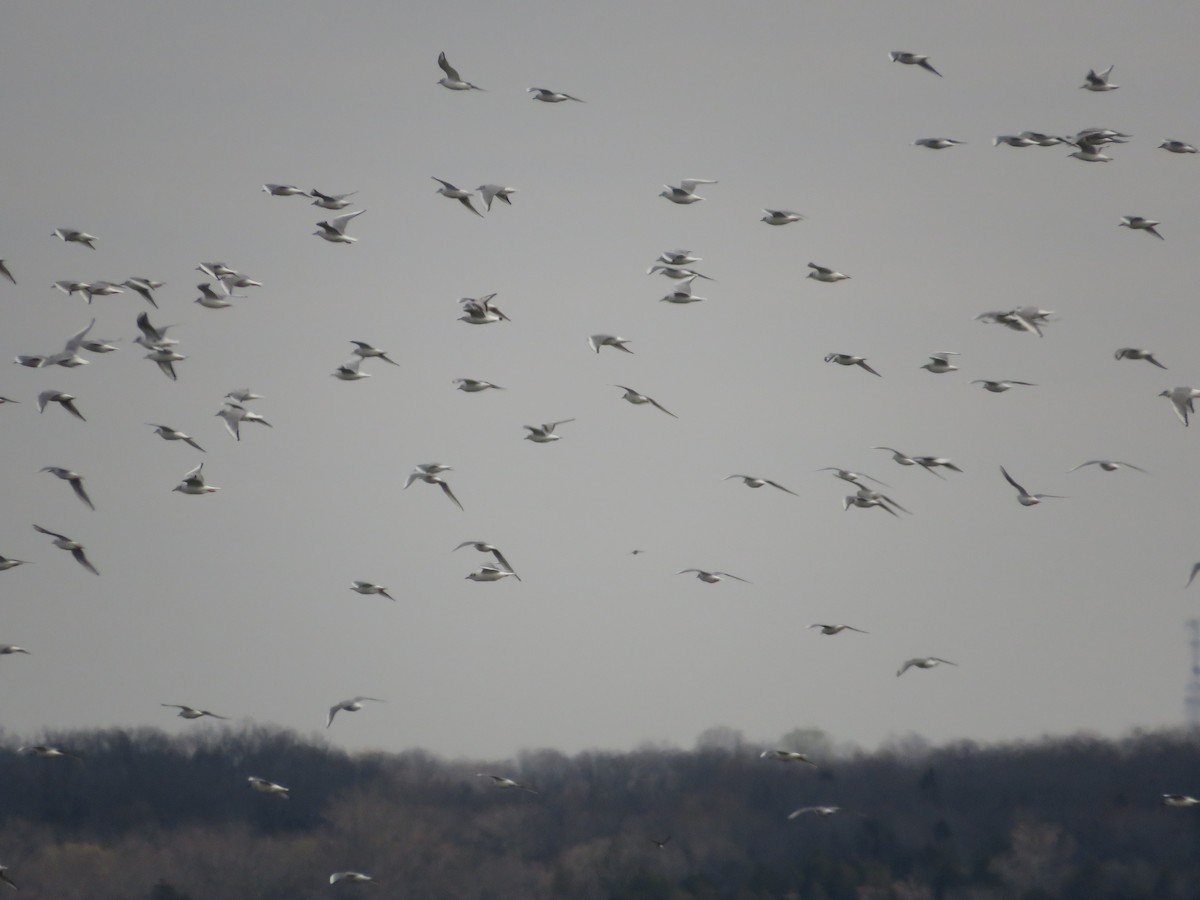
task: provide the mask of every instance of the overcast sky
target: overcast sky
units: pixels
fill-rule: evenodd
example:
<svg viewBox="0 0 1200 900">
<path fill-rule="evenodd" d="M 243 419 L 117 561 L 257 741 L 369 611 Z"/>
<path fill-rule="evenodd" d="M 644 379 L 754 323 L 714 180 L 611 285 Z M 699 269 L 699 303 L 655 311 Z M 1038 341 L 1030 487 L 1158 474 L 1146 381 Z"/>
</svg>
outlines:
<svg viewBox="0 0 1200 900">
<path fill-rule="evenodd" d="M 2 434 L 0 554 L 32 563 L 1 573 L 0 639 L 33 652 L 1 659 L 0 722 L 21 740 L 79 726 L 193 728 L 159 703 L 192 704 L 238 719 L 322 733 L 329 705 L 360 693 L 389 701 L 336 719 L 327 736 L 348 749 L 424 748 L 453 756 L 504 756 L 529 747 L 627 749 L 647 740 L 689 745 L 705 727 L 722 723 L 766 743 L 801 725 L 868 748 L 897 735 L 991 741 L 1180 724 L 1189 663 L 1185 623 L 1200 601 L 1182 588 L 1196 559 L 1198 429 L 1184 429 L 1159 391 L 1200 382 L 1195 346 L 1198 157 L 1155 149 L 1166 138 L 1200 142 L 1193 59 L 1200 7 L 1191 2 L 681 4 L 442 3 L 415 13 L 392 3 L 303 3 L 10 3 L 0 41 L 6 178 L 0 252 L 20 284 L 0 283 L 0 357 L 52 353 L 88 322 L 122 348 L 75 369 L 0 368 Z M 995 134 L 1106 126 L 1134 135 L 1102 164 L 1069 159 L 1070 147 L 992 147 Z M 328 211 L 261 192 L 266 181 L 355 195 L 354 245 L 327 244 L 311 234 Z M 195 306 L 200 261 L 220 261 L 265 284 L 223 311 Z M 660 303 L 671 282 L 645 273 L 660 252 L 681 247 L 701 257 L 700 304 Z M 57 279 L 121 281 L 135 274 L 163 279 L 157 312 L 131 292 L 86 303 L 50 288 Z M 878 477 L 912 516 L 841 507 L 850 487 L 820 467 L 845 466 Z M 141 310 L 182 342 L 174 384 L 132 342 Z M 519 189 L 482 219 L 437 193 L 433 175 L 469 189 L 491 181 Z M 246 426 L 236 443 L 215 415 L 226 392 L 244 386 L 264 396 L 250 405 L 275 427 Z M 977 314 L 1029 304 L 1056 311 L 1042 338 L 972 320 Z M 523 580 L 465 581 L 486 556 L 454 545 L 471 538 L 499 545 Z M 353 339 L 388 349 L 400 367 L 367 360 L 359 383 L 330 378 Z M 877 445 L 952 458 L 964 471 L 944 479 L 896 465 Z M 512 322 L 474 327 L 459 321 L 458 298 L 491 293 Z M 414 464 L 442 461 L 462 512 L 433 485 L 402 486 Z M 34 523 L 81 540 L 100 578 L 31 529 Z M 686 177 L 715 179 L 689 207 L 656 196 Z M 440 51 L 482 91 L 452 92 L 438 85 Z M 215 495 L 187 496 L 170 490 L 201 460 Z M 78 470 L 97 508 L 90 512 L 45 465 Z M 86 423 L 35 401 L 48 388 L 72 392 Z M 571 418 L 556 444 L 532 444 L 521 426 Z M 936 377 L 918 367 L 936 350 L 956 350 L 961 371 Z M 998 466 L 1033 491 L 1069 496 L 1024 509 Z M 892 49 L 926 53 L 944 77 L 887 60 Z M 1117 226 L 1123 214 L 1160 219 L 1164 241 Z M 864 355 L 883 377 L 822 362 L 833 351 Z M 759 222 L 765 205 L 797 210 L 807 219 L 778 229 Z M 1113 65 L 1114 92 L 1080 91 L 1086 71 Z M 158 439 L 148 421 L 188 431 L 208 452 Z M 622 402 L 617 383 L 645 392 L 679 417 Z M 927 654 L 960 664 L 894 676 L 903 660 Z M 1153 350 L 1170 371 L 1112 356 L 1123 345 Z M 625 336 L 633 355 L 587 348 L 593 333 Z M 1138 471 L 1066 470 L 1102 456 L 1136 463 Z M 799 495 L 722 480 L 734 472 L 770 477 Z M 678 570 L 721 569 L 752 581 L 705 584 Z M 810 260 L 853 276 L 835 285 L 806 279 Z M 50 237 L 59 226 L 97 235 L 96 251 Z M 528 86 L 566 91 L 586 103 L 538 104 Z M 842 621 L 871 633 L 823 637 L 806 625 Z M 388 585 L 397 602 L 348 590 L 355 578 Z M 1032 381 L 1001 395 L 984 392 L 973 378 Z M 466 395 L 451 380 L 485 378 L 507 389 Z M 966 141 L 943 152 L 911 146 L 925 136 Z"/>
</svg>

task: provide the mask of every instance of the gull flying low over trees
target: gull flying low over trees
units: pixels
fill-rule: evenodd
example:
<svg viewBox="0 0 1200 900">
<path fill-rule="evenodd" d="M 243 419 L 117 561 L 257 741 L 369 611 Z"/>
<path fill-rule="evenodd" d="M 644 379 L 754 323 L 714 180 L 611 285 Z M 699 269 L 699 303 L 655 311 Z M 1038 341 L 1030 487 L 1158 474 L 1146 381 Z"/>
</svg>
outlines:
<svg viewBox="0 0 1200 900">
<path fill-rule="evenodd" d="M 534 794 L 538 794 L 538 791 L 529 786 L 512 779 L 504 776 L 486 773 L 477 773 L 476 777 L 485 777 L 491 779 L 494 787 L 500 790 L 516 790 L 528 792 Z"/>
<path fill-rule="evenodd" d="M 339 711 L 351 712 L 360 711 L 363 707 L 363 701 L 382 702 L 387 702 L 378 698 L 363 696 L 357 696 L 338 702 L 329 708 L 327 720 L 327 729 L 330 727 L 334 718 Z"/>
<path fill-rule="evenodd" d="M 273 795 L 281 799 L 286 800 L 290 799 L 290 789 L 281 785 L 258 776 L 249 776 L 247 779 L 249 786 L 253 789 L 260 792 Z"/>
<path fill-rule="evenodd" d="M 217 719 L 227 720 L 229 717 L 216 714 L 210 711 L 185 705 L 162 703 L 160 706 L 179 709 L 177 716 L 189 720 L 198 719 L 204 717 L 211 717 Z"/>
<path fill-rule="evenodd" d="M 781 749 L 771 749 L 760 752 L 760 758 L 770 759 L 782 762 L 790 762 L 803 763 L 815 767 L 818 765 L 808 758 L 806 754 L 800 752 Z"/>
</svg>

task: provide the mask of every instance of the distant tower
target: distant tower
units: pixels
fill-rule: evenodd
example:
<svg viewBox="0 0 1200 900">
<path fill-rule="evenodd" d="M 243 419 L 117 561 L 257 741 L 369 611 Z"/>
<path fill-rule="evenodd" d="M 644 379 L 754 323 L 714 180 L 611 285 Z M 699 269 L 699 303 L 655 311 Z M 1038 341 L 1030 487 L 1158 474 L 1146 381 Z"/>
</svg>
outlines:
<svg viewBox="0 0 1200 900">
<path fill-rule="evenodd" d="M 1186 623 L 1191 632 L 1190 644 L 1191 652 L 1191 676 L 1185 692 L 1185 716 L 1188 726 L 1194 728 L 1200 728 L 1200 619 L 1192 618 Z"/>
</svg>

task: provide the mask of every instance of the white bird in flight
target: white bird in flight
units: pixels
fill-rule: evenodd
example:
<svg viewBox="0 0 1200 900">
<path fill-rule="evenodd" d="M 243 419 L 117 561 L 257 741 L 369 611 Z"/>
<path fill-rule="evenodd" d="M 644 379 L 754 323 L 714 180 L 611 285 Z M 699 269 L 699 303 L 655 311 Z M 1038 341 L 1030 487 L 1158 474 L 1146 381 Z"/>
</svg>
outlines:
<svg viewBox="0 0 1200 900">
<path fill-rule="evenodd" d="M 39 392 L 38 399 L 39 413 L 43 413 L 47 404 L 51 402 L 57 403 L 74 416 L 83 421 L 87 421 L 74 405 L 75 396 L 64 392 L 53 390 Z"/>
<path fill-rule="evenodd" d="M 936 70 L 929 62 L 928 56 L 905 51 L 890 51 L 889 56 L 890 60 L 894 62 L 899 62 L 906 65 L 917 65 L 942 78 L 941 73 Z"/>
<path fill-rule="evenodd" d="M 339 210 L 350 206 L 352 202 L 348 199 L 358 192 L 356 191 L 340 194 L 325 194 L 315 189 L 309 192 L 308 196 L 314 198 L 312 205 L 331 210 Z"/>
<path fill-rule="evenodd" d="M 914 458 L 894 448 L 883 446 L 875 446 L 870 449 L 881 449 L 890 452 L 894 461 L 903 466 L 913 466 L 918 464 Z M 942 477 L 935 472 L 931 473 L 939 476 L 937 477 Z"/>
<path fill-rule="evenodd" d="M 168 426 L 151 423 L 145 423 L 154 428 L 156 433 L 165 440 L 172 441 L 181 440 L 198 450 L 205 452 L 203 448 L 188 435 L 182 432 Z"/>
<path fill-rule="evenodd" d="M 838 467 L 821 467 L 816 471 L 833 471 L 835 477 L 854 484 L 859 487 L 863 487 L 860 480 L 864 478 L 873 481 L 882 486 L 889 487 L 891 486 L 872 476 L 867 475 Z M 910 462 L 910 465 L 915 464 Z"/>
<path fill-rule="evenodd" d="M 185 360 L 186 356 L 177 352 L 171 347 L 161 347 L 153 350 L 144 356 L 144 358 L 155 362 L 163 373 L 173 381 L 177 380 L 177 375 L 174 368 L 174 363 Z"/>
<path fill-rule="evenodd" d="M 386 586 L 364 581 L 356 581 L 352 582 L 350 586 L 352 590 L 364 595 L 381 595 L 394 602 L 395 598 L 389 594 Z"/>
<path fill-rule="evenodd" d="M 849 354 L 835 353 L 826 354 L 825 363 L 834 362 L 843 366 L 851 366 L 856 365 L 877 376 L 881 377 L 879 373 L 866 363 L 866 358 Z"/>
<path fill-rule="evenodd" d="M 520 577 L 515 572 L 502 553 L 497 547 L 489 543 L 482 541 L 468 540 L 461 543 L 450 552 L 454 552 L 465 547 L 471 547 L 479 552 L 486 553 L 491 553 L 500 565 L 520 581 Z"/>
<path fill-rule="evenodd" d="M 1114 357 L 1119 360 L 1123 359 L 1138 360 L 1146 360 L 1157 367 L 1165 370 L 1167 367 L 1157 360 L 1152 352 L 1137 348 L 1125 347 L 1115 351 Z"/>
<path fill-rule="evenodd" d="M 341 881 L 347 881 L 353 883 L 363 883 L 375 881 L 373 877 L 361 872 L 350 870 L 332 873 L 329 877 L 329 884 L 335 884 Z"/>
<path fill-rule="evenodd" d="M 746 583 L 752 583 L 745 579 L 729 573 L 715 570 L 711 571 L 694 568 L 688 568 L 678 572 L 675 574 L 696 573 L 697 578 L 705 583 L 714 584 L 719 582 L 725 578 L 729 578 Z"/>
<path fill-rule="evenodd" d="M 843 507 L 846 511 L 852 506 L 863 509 L 881 508 L 899 519 L 899 515 L 891 506 L 895 506 L 906 512 L 903 508 L 891 501 L 883 495 L 866 487 L 860 487 L 856 494 L 844 496 L 843 501 Z"/>
<path fill-rule="evenodd" d="M 190 495 L 202 495 L 218 491 L 220 488 L 206 484 L 202 472 L 204 463 L 200 463 L 198 466 L 186 473 L 181 482 L 171 490 Z"/>
<path fill-rule="evenodd" d="M 531 87 L 525 92 L 534 94 L 533 99 L 548 103 L 557 103 L 569 100 L 577 102 L 585 102 L 578 98 L 568 94 L 543 88 Z"/>
<path fill-rule="evenodd" d="M 1158 149 L 1165 149 L 1172 153 L 1181 154 L 1194 154 L 1198 152 L 1198 148 L 1187 142 L 1171 139 L 1166 139 L 1158 147 Z"/>
<path fill-rule="evenodd" d="M 1162 391 L 1158 396 L 1167 397 L 1171 402 L 1176 415 L 1186 428 L 1189 424 L 1189 413 L 1194 413 L 1194 400 L 1200 396 L 1200 389 L 1186 386 L 1181 386 Z"/>
<path fill-rule="evenodd" d="M 362 696 L 356 696 L 356 697 L 341 701 L 333 705 L 329 710 L 327 720 L 327 728 L 330 727 L 334 718 L 339 711 L 354 712 L 363 709 L 363 701 L 382 702 L 387 702 L 377 698 Z"/>
<path fill-rule="evenodd" d="M 69 482 L 75 494 L 91 509 L 95 509 L 82 484 L 83 476 L 69 469 L 55 466 L 45 466 L 40 471 L 50 473 L 61 479 Z"/>
<path fill-rule="evenodd" d="M 748 487 L 757 489 L 765 485 L 769 485 L 794 496 L 799 496 L 793 491 L 772 480 L 759 477 L 741 474 L 731 474 L 722 480 L 740 479 Z"/>
<path fill-rule="evenodd" d="M 1191 807 L 1200 805 L 1200 799 L 1187 795 L 1175 793 L 1164 793 L 1162 796 L 1163 804 L 1172 807 Z"/>
<path fill-rule="evenodd" d="M 364 357 L 356 356 L 342 364 L 330 374 L 340 380 L 348 381 L 359 380 L 371 377 L 369 373 L 361 372 L 360 367 Z"/>
<path fill-rule="evenodd" d="M 689 266 L 695 263 L 702 261 L 701 257 L 693 256 L 690 250 L 677 249 L 673 250 L 665 251 L 659 255 L 656 262 L 671 267 L 680 267 Z M 657 268 L 661 270 L 662 266 L 651 267 L 651 273 Z"/>
<path fill-rule="evenodd" d="M 818 624 L 808 626 L 809 630 L 815 628 L 820 629 L 823 635 L 835 635 L 847 630 L 866 634 L 870 633 L 858 628 L 844 624 Z"/>
<path fill-rule="evenodd" d="M 224 720 L 230 717 L 218 715 L 209 711 L 185 705 L 161 703 L 160 706 L 179 709 L 177 716 L 190 720 L 206 717 L 210 717 Z"/>
<path fill-rule="evenodd" d="M 480 392 L 490 389 L 504 390 L 504 388 L 496 384 L 482 380 L 467 378 L 456 378 L 451 382 L 457 385 L 458 390 L 469 393 Z"/>
<path fill-rule="evenodd" d="M 625 346 L 630 340 L 615 335 L 603 334 L 595 334 L 588 337 L 588 345 L 597 355 L 600 351 L 600 348 L 606 346 L 628 353 L 632 354 L 632 351 Z"/>
<path fill-rule="evenodd" d="M 921 138 L 913 141 L 913 145 L 937 150 L 950 148 L 955 145 L 965 144 L 963 141 L 947 138 Z"/>
<path fill-rule="evenodd" d="M 1002 144 L 1018 148 L 1023 148 L 1036 145 L 1037 142 L 1030 137 L 1022 135 L 998 135 L 993 138 L 993 146 L 998 146 Z"/>
<path fill-rule="evenodd" d="M 457 70 L 449 64 L 443 50 L 438 57 L 438 65 L 446 75 L 437 83 L 451 90 L 459 91 L 472 90 L 485 90 L 475 85 L 462 79 Z"/>
<path fill-rule="evenodd" d="M 1161 240 L 1166 240 L 1156 229 L 1160 222 L 1139 216 L 1123 216 L 1121 221 L 1117 227 L 1127 227 L 1132 230 L 1141 230 L 1153 235 Z"/>
<path fill-rule="evenodd" d="M 95 246 L 93 242 L 97 240 L 96 237 L 80 230 L 71 229 L 57 228 L 52 232 L 52 236 L 57 237 L 65 242 L 72 242 L 86 245 L 95 250 Z"/>
<path fill-rule="evenodd" d="M 786 817 L 789 821 L 810 813 L 814 814 L 821 817 L 826 817 L 834 815 L 840 810 L 840 806 L 807 806 L 796 809 Z"/>
<path fill-rule="evenodd" d="M 910 668 L 930 669 L 940 664 L 956 666 L 958 664 L 939 657 L 929 656 L 930 657 L 916 658 L 906 660 L 897 672 L 897 678 Z"/>
<path fill-rule="evenodd" d="M 1007 391 L 1014 386 L 1038 386 L 1036 384 L 1015 380 L 994 380 L 976 379 L 971 382 L 973 384 L 982 384 L 984 389 L 989 392 L 999 393 Z"/>
<path fill-rule="evenodd" d="M 554 429 L 559 425 L 575 421 L 575 418 L 565 420 L 561 420 L 536 426 L 525 425 L 524 428 L 530 431 L 530 434 L 526 435 L 525 439 L 530 440 L 536 443 L 546 443 L 560 440 L 561 436 L 554 433 Z"/>
<path fill-rule="evenodd" d="M 462 505 L 455 496 L 447 483 L 439 477 L 439 472 L 450 471 L 451 467 L 436 463 L 418 464 L 407 477 L 404 487 L 406 489 L 417 481 L 439 486 L 445 495 L 455 503 L 461 510 L 465 511 Z"/>
<path fill-rule="evenodd" d="M 697 178 L 682 179 L 680 186 L 663 185 L 666 189 L 658 194 L 674 203 L 684 205 L 694 203 L 706 199 L 694 193 L 698 184 L 717 184 L 716 180 Z"/>
<path fill-rule="evenodd" d="M 33 655 L 25 648 L 11 644 L 0 645 L 0 655 L 9 655 L 18 654 Z"/>
<path fill-rule="evenodd" d="M 689 278 L 679 282 L 675 288 L 669 293 L 660 298 L 660 302 L 665 302 L 679 304 L 685 304 L 703 301 L 707 298 L 695 295 L 693 292 L 694 279 Z"/>
<path fill-rule="evenodd" d="M 281 785 L 257 776 L 249 776 L 247 780 L 250 787 L 257 791 L 273 795 L 281 799 L 285 800 L 289 799 L 290 789 Z"/>
<path fill-rule="evenodd" d="M 516 188 L 493 184 L 484 184 L 475 189 L 479 192 L 484 202 L 486 209 L 490 212 L 493 200 L 497 199 L 508 205 L 513 205 L 510 196 L 518 190 Z"/>
<path fill-rule="evenodd" d="M 810 262 L 807 267 L 813 270 L 806 276 L 822 282 L 833 283 L 850 279 L 850 277 L 831 268 L 821 266 L 814 263 Z"/>
<path fill-rule="evenodd" d="M 478 298 L 463 298 L 459 301 L 464 313 L 458 320 L 471 324 L 488 324 L 503 321 L 512 321 L 501 310 L 491 302 L 497 294 L 493 292 Z"/>
<path fill-rule="evenodd" d="M 1130 468 L 1143 473 L 1149 474 L 1145 469 L 1130 463 L 1121 461 L 1105 459 L 1098 459 L 1096 460 L 1089 460 L 1073 467 L 1067 471 L 1072 472 L 1089 465 L 1097 465 L 1104 471 L 1111 472 L 1123 467 Z"/>
<path fill-rule="evenodd" d="M 30 746 L 24 746 L 17 748 L 17 753 L 28 752 L 42 759 L 47 759 L 68 758 L 78 760 L 82 759 L 80 756 L 63 750 L 59 747 L 51 745 L 34 745 Z"/>
<path fill-rule="evenodd" d="M 134 338 L 134 342 L 150 350 L 158 349 L 162 347 L 177 344 L 178 341 L 167 336 L 168 329 L 175 327 L 171 325 L 163 326 L 156 326 L 150 321 L 148 313 L 144 311 L 137 316 L 136 323 L 142 334 Z"/>
<path fill-rule="evenodd" d="M 473 205 L 470 199 L 474 194 L 474 192 L 458 188 L 453 184 L 447 181 L 431 176 L 433 180 L 438 182 L 443 186 L 435 191 L 436 192 L 448 198 L 457 200 L 473 213 L 480 217 L 484 216 Z"/>
<path fill-rule="evenodd" d="M 679 418 L 676 415 L 668 410 L 652 398 L 633 389 L 622 385 L 611 385 L 619 388 L 625 392 L 622 398 L 633 405 L 642 405 L 649 404 L 672 417 Z"/>
<path fill-rule="evenodd" d="M 16 567 L 27 563 L 27 561 L 0 556 L 0 571 L 6 571 Z"/>
<path fill-rule="evenodd" d="M 263 185 L 262 190 L 272 196 L 310 196 L 307 192 L 294 185 L 268 183 Z"/>
<path fill-rule="evenodd" d="M 267 420 L 260 415 L 249 410 L 237 403 L 226 401 L 225 406 L 215 414 L 223 419 L 226 428 L 230 434 L 240 441 L 240 423 L 245 422 L 251 422 L 273 427 Z"/>
<path fill-rule="evenodd" d="M 91 573 L 96 575 L 100 574 L 87 558 L 84 552 L 84 545 L 62 534 L 53 532 L 34 523 L 33 528 L 38 532 L 55 538 L 52 544 L 61 549 L 70 551 L 77 562 Z"/>
<path fill-rule="evenodd" d="M 817 764 L 813 762 L 803 753 L 781 749 L 773 749 L 771 750 L 765 750 L 760 753 L 760 758 L 767 758 L 782 762 L 795 762 L 807 764 L 816 767 Z"/>
<path fill-rule="evenodd" d="M 921 466 L 933 474 L 939 474 L 933 471 L 934 468 L 947 468 L 953 471 L 962 473 L 962 470 L 951 460 L 947 458 L 931 456 L 917 456 L 912 458 L 916 464 Z"/>
<path fill-rule="evenodd" d="M 1005 480 L 1018 491 L 1018 502 L 1023 506 L 1034 506 L 1040 503 L 1044 499 L 1048 498 L 1061 499 L 1068 499 L 1060 495 L 1040 494 L 1031 494 L 1011 477 L 1002 465 L 1000 469 Z"/>
<path fill-rule="evenodd" d="M 158 308 L 153 293 L 156 288 L 163 286 L 163 282 L 159 282 L 146 278 L 140 278 L 130 277 L 120 284 L 124 287 L 127 287 L 134 291 L 144 298 L 153 307 Z"/>
<path fill-rule="evenodd" d="M 764 214 L 761 221 L 774 226 L 779 226 L 788 224 L 803 220 L 805 217 L 798 213 L 789 210 L 764 208 L 763 211 Z"/>
<path fill-rule="evenodd" d="M 355 345 L 354 354 L 364 359 L 376 358 L 388 363 L 398 366 L 399 364 L 389 357 L 386 351 L 375 347 L 366 342 L 354 340 L 350 342 Z"/>
<path fill-rule="evenodd" d="M 501 790 L 520 790 L 535 794 L 539 792 L 526 785 L 507 777 L 493 774 L 483 773 L 477 773 L 476 777 L 486 777 L 492 780 L 494 787 Z"/>
<path fill-rule="evenodd" d="M 943 374 L 954 371 L 958 371 L 958 367 L 949 360 L 950 356 L 960 355 L 959 353 L 951 351 L 939 351 L 930 355 L 929 362 L 920 367 L 929 371 L 934 374 Z"/>
<path fill-rule="evenodd" d="M 1085 83 L 1079 87 L 1095 92 L 1105 92 L 1118 89 L 1119 85 L 1113 84 L 1108 80 L 1115 65 L 1111 65 L 1102 72 L 1098 73 L 1093 69 L 1090 69 L 1085 77 Z"/>
<path fill-rule="evenodd" d="M 1098 161 L 1103 162 L 1112 161 L 1112 157 L 1105 155 L 1097 145 L 1085 143 L 1079 146 L 1077 150 L 1067 155 L 1070 158 L 1075 158 L 1087 162 L 1094 162 Z"/>
<path fill-rule="evenodd" d="M 345 232 L 348 225 L 352 220 L 367 210 L 359 210 L 354 212 L 345 214 L 317 223 L 318 231 L 313 233 L 328 242 L 339 243 L 352 243 L 358 241 L 356 237 L 349 236 Z"/>
<path fill-rule="evenodd" d="M 498 581 L 510 576 L 516 577 L 515 573 L 499 564 L 484 564 L 478 569 L 468 574 L 464 579 L 479 582 L 491 582 Z"/>
</svg>

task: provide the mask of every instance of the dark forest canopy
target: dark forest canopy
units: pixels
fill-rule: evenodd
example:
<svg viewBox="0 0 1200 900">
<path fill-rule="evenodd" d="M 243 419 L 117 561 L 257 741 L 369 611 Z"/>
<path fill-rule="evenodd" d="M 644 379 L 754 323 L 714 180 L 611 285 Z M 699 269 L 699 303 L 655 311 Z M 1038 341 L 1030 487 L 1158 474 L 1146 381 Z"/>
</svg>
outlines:
<svg viewBox="0 0 1200 900">
<path fill-rule="evenodd" d="M 1084 736 L 987 746 L 964 742 L 933 748 L 911 738 L 877 751 L 836 750 L 819 730 L 796 730 L 774 746 L 750 745 L 734 729 L 710 728 L 691 751 L 648 747 L 625 753 L 532 751 L 506 762 L 443 760 L 421 751 L 353 755 L 284 730 L 202 727 L 180 738 L 154 730 L 77 732 L 44 738 L 72 756 L 44 758 L 6 738 L 0 751 L 0 859 L 25 898 L 78 897 L 131 900 L 291 900 L 371 890 L 371 886 L 328 882 L 334 871 L 367 872 L 385 888 L 378 896 L 493 900 L 551 898 L 845 898 L 853 900 L 892 898 L 1077 898 L 1122 900 L 1200 898 L 1200 807 L 1167 807 L 1163 794 L 1200 795 L 1200 733 L 1179 731 L 1139 733 L 1117 741 Z M 251 775 L 287 787 L 288 797 L 249 789 Z M 805 754 L 809 762 L 760 755 L 776 748 Z M 480 773 L 518 781 L 507 788 Z"/>
</svg>

